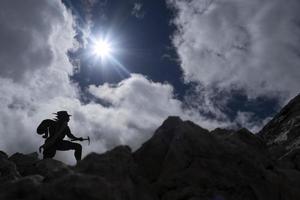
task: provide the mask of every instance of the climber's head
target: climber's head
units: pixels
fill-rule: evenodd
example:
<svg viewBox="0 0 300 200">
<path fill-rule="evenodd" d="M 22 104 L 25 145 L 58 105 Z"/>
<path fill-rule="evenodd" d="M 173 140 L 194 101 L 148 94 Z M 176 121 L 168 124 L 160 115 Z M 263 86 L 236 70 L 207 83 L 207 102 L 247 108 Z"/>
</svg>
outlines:
<svg viewBox="0 0 300 200">
<path fill-rule="evenodd" d="M 58 121 L 59 120 L 60 120 L 68 122 L 70 119 L 71 114 L 70 116 L 67 112 L 68 111 L 58 111 L 57 113 L 53 113 L 56 115 Z"/>
</svg>

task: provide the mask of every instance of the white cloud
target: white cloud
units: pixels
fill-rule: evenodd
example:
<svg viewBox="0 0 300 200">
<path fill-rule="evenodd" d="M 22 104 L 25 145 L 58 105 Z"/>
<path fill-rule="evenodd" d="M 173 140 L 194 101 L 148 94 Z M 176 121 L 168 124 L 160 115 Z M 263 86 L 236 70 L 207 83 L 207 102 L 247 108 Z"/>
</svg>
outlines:
<svg viewBox="0 0 300 200">
<path fill-rule="evenodd" d="M 98 125 L 102 126 L 106 125 L 109 129 L 118 129 L 116 132 L 121 140 L 121 143 L 130 144 L 134 148 L 138 147 L 145 139 L 151 136 L 153 132 L 168 116 L 173 115 L 179 116 L 185 120 L 191 120 L 201 125 L 206 128 L 212 129 L 218 126 L 224 126 L 228 125 L 228 122 L 221 122 L 208 119 L 202 116 L 195 110 L 183 108 L 182 102 L 175 98 L 173 92 L 173 88 L 170 84 L 153 82 L 142 75 L 138 74 L 131 74 L 131 77 L 122 81 L 116 85 L 112 84 L 106 84 L 98 86 L 90 86 L 89 90 L 94 96 L 111 104 L 110 108 L 101 108 L 106 111 L 97 113 L 103 113 L 102 120 L 97 120 Z M 110 130 L 106 131 L 109 132 L 113 132 Z"/>
<path fill-rule="evenodd" d="M 285 95 L 282 96 L 285 101 L 295 95 L 299 92 L 300 62 L 300 49 L 299 45 L 300 37 L 300 2 L 297 0 L 283 1 L 279 0 L 267 0 L 263 1 L 259 0 L 248 1 L 230 0 L 193 0 L 189 1 L 175 0 L 168 0 L 169 4 L 178 11 L 174 22 L 178 29 L 173 39 L 174 44 L 180 58 L 181 64 L 184 74 L 185 81 L 189 82 L 191 81 L 198 82 L 208 88 L 215 87 L 228 90 L 235 89 L 244 89 L 247 93 L 249 97 L 256 97 L 262 95 L 271 95 L 278 92 Z"/>
<path fill-rule="evenodd" d="M 144 76 L 136 74 L 132 74 L 131 77 L 122 81 L 116 85 L 105 84 L 98 87 L 94 86 L 90 86 L 89 91 L 95 96 L 110 103 L 112 105 L 108 108 L 102 108 L 106 111 L 101 113 L 104 115 L 103 120 L 98 120 L 96 123 L 106 125 L 110 130 L 106 132 L 112 132 L 111 130 L 117 129 L 115 132 L 121 140 L 121 143 L 127 144 L 131 144 L 132 147 L 138 147 L 144 140 L 150 136 L 153 132 L 162 122 L 165 119 L 170 115 L 180 115 L 183 113 L 181 107 L 181 102 L 177 100 L 173 97 L 173 88 L 168 84 L 154 83 L 144 77 Z"/>
<path fill-rule="evenodd" d="M 79 99 L 80 92 L 76 84 L 72 83 L 69 77 L 72 73 L 72 66 L 67 55 L 68 50 L 76 48 L 77 44 L 74 38 L 75 34 L 73 17 L 60 0 L 43 1 L 29 0 L 25 1 L 9 0 L 0 1 L 0 22 L 1 26 L 0 37 L 0 90 L 0 107 L 1 111 L 0 120 L 0 149 L 12 154 L 16 152 L 29 153 L 37 150 L 44 140 L 35 133 L 37 125 L 45 118 L 53 118 L 53 113 L 59 110 L 66 110 L 73 115 L 70 122 L 70 128 L 76 136 L 90 136 L 92 141 L 90 146 L 84 145 L 84 155 L 91 151 L 102 152 L 119 144 L 127 144 L 135 148 L 148 138 L 168 115 L 179 115 L 184 119 L 190 119 L 208 128 L 213 128 L 220 125 L 226 125 L 226 123 L 206 119 L 193 110 L 186 110 L 182 108 L 182 103 L 173 96 L 173 86 L 166 83 L 155 83 L 141 75 L 135 74 L 116 85 L 110 85 L 90 86 L 89 91 L 98 98 L 107 101 L 112 106 L 106 106 L 93 102 L 86 104 L 82 104 Z M 75 160 L 71 151 L 64 154 L 57 154 L 59 158 L 72 164 Z"/>
<path fill-rule="evenodd" d="M 135 74 L 117 84 L 105 84 L 97 86 L 93 85 L 89 86 L 89 92 L 99 100 L 108 102 L 109 106 L 105 106 L 95 102 L 84 104 L 79 100 L 80 92 L 76 84 L 72 83 L 69 77 L 72 73 L 73 67 L 67 55 L 68 50 L 76 48 L 77 44 L 75 40 L 74 18 L 61 2 L 60 0 L 42 1 L 29 0 L 25 1 L 7 0 L 0 2 L 0 22 L 1 26 L 0 37 L 1 44 L 0 49 L 0 107 L 1 111 L 0 120 L 0 148 L 10 154 L 19 151 L 25 153 L 36 151 L 43 141 L 35 132 L 37 126 L 43 119 L 55 117 L 51 113 L 61 110 L 66 110 L 73 115 L 70 122 L 70 127 L 75 136 L 91 136 L 91 146 L 84 145 L 84 155 L 92 151 L 102 152 L 119 144 L 127 144 L 134 148 L 136 148 L 151 135 L 168 115 L 179 115 L 185 120 L 191 120 L 209 129 L 231 125 L 222 111 L 222 107 L 215 107 L 216 104 L 221 106 L 226 104 L 227 99 L 220 99 L 216 97 L 213 105 L 210 100 L 213 94 L 200 87 L 196 90 L 204 95 L 189 99 L 196 102 L 195 106 L 188 108 L 174 96 L 173 88 L 170 84 L 153 82 L 143 75 Z M 56 157 L 71 163 L 75 161 L 71 151 Z M 248 124 L 249 115 L 242 113 L 237 119 Z M 199 110 L 203 113 L 216 113 L 216 120 L 210 119 L 204 115 L 200 115 Z M 186 78 L 190 77 L 185 68 Z M 200 78 L 199 74 L 195 73 L 195 77 Z M 191 61 L 195 58 L 191 56 Z"/>
<path fill-rule="evenodd" d="M 72 46 L 74 32 L 72 26 L 72 17 L 58 1 L 48 2 L 30 0 L 26 2 L 20 2 L 4 0 L 0 2 L 1 6 L 1 10 L 0 21 L 1 25 L 0 38 L 1 45 L 0 50 L 1 77 L 6 77 L 11 78 L 15 81 L 20 81 L 26 76 L 31 76 L 31 72 L 35 70 L 48 67 L 59 60 L 61 66 L 52 66 L 62 68 L 67 72 L 71 74 L 72 68 L 68 61 L 68 58 L 62 53 Z"/>
<path fill-rule="evenodd" d="M 0 102 L 1 116 L 0 114 L 1 139 L 0 148 L 12 154 L 17 151 L 26 152 L 35 151 L 41 142 L 40 138 L 36 137 L 35 131 L 37 126 L 41 119 L 49 116 L 49 114 L 65 106 L 68 99 L 76 99 L 78 93 L 76 87 L 73 86 L 69 79 L 73 67 L 70 63 L 67 54 L 68 49 L 76 48 L 76 42 L 73 38 L 75 34 L 73 27 L 73 17 L 59 0 L 53 1 L 37 1 L 33 0 L 23 1 L 7 1 L 0 1 L 0 22 L 1 26 L 0 37 L 0 94 L 1 92 Z M 60 102 L 59 99 L 65 99 Z"/>
<path fill-rule="evenodd" d="M 108 101 L 115 106 L 126 108 L 134 113 L 139 112 L 146 112 L 154 117 L 156 115 L 160 116 L 164 113 L 180 113 L 181 102 L 177 100 L 173 97 L 173 88 L 170 84 L 154 83 L 147 79 L 143 75 L 135 74 L 131 74 L 131 77 L 122 81 L 117 85 L 113 85 L 105 84 L 98 87 L 92 86 L 89 89 L 91 93 L 100 98 Z M 165 106 L 168 105 L 169 107 Z"/>
</svg>

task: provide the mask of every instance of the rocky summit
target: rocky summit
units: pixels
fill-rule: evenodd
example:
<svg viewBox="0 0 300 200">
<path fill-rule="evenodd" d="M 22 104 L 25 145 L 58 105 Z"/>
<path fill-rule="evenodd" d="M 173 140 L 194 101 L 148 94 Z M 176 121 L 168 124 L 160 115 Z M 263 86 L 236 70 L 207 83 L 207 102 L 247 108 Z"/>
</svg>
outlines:
<svg viewBox="0 0 300 200">
<path fill-rule="evenodd" d="M 300 200 L 300 95 L 292 100 L 256 135 L 245 129 L 235 130 L 217 129 L 209 131 L 190 121 L 184 121 L 177 117 L 170 117 L 166 119 L 149 140 L 144 143 L 139 149 L 134 152 L 127 146 L 118 146 L 113 149 L 102 154 L 92 153 L 87 156 L 75 166 L 69 166 L 59 161 L 51 159 L 39 160 L 36 153 L 26 155 L 19 153 L 9 156 L 4 152 L 0 151 L 0 200 L 26 199 L 31 200 L 103 200 L 255 200 Z"/>
</svg>

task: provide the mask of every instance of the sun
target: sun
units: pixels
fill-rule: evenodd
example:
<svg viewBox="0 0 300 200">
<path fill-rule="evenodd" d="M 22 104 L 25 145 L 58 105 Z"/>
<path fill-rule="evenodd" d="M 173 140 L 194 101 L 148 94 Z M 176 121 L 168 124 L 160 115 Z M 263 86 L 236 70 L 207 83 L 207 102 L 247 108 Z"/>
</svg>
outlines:
<svg viewBox="0 0 300 200">
<path fill-rule="evenodd" d="M 130 75 L 132 73 L 120 62 L 121 61 L 117 58 L 126 50 L 119 45 L 121 44 L 118 38 L 114 38 L 109 35 L 102 35 L 98 36 L 91 36 L 89 39 L 88 47 L 88 51 L 86 55 L 90 58 L 91 58 L 91 66 L 94 66 L 99 67 L 104 70 L 116 69 L 119 75 L 124 78 L 125 77 Z"/>
<path fill-rule="evenodd" d="M 112 48 L 109 42 L 104 40 L 97 40 L 99 41 L 95 41 L 93 48 L 93 53 L 97 56 L 103 58 L 109 57 L 112 52 Z"/>
</svg>

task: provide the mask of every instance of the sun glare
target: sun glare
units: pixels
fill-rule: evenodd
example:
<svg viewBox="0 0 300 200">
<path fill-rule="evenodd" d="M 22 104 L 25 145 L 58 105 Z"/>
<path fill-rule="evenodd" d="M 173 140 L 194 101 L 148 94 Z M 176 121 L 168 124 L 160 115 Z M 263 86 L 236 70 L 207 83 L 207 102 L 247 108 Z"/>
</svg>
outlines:
<svg viewBox="0 0 300 200">
<path fill-rule="evenodd" d="M 108 57 L 111 54 L 112 50 L 111 46 L 108 41 L 102 40 L 98 40 L 100 41 L 96 41 L 93 48 L 93 51 L 96 56 L 100 56 L 102 58 Z"/>
<path fill-rule="evenodd" d="M 124 49 L 120 48 L 118 41 L 118 40 L 112 38 L 107 35 L 106 36 L 90 37 L 89 51 L 88 55 L 93 57 L 92 58 L 91 60 L 93 65 L 99 67 L 104 70 L 108 70 L 112 68 L 114 68 L 118 73 L 121 77 L 126 77 L 130 75 L 130 71 L 118 60 L 118 55 L 124 51 Z"/>
</svg>

